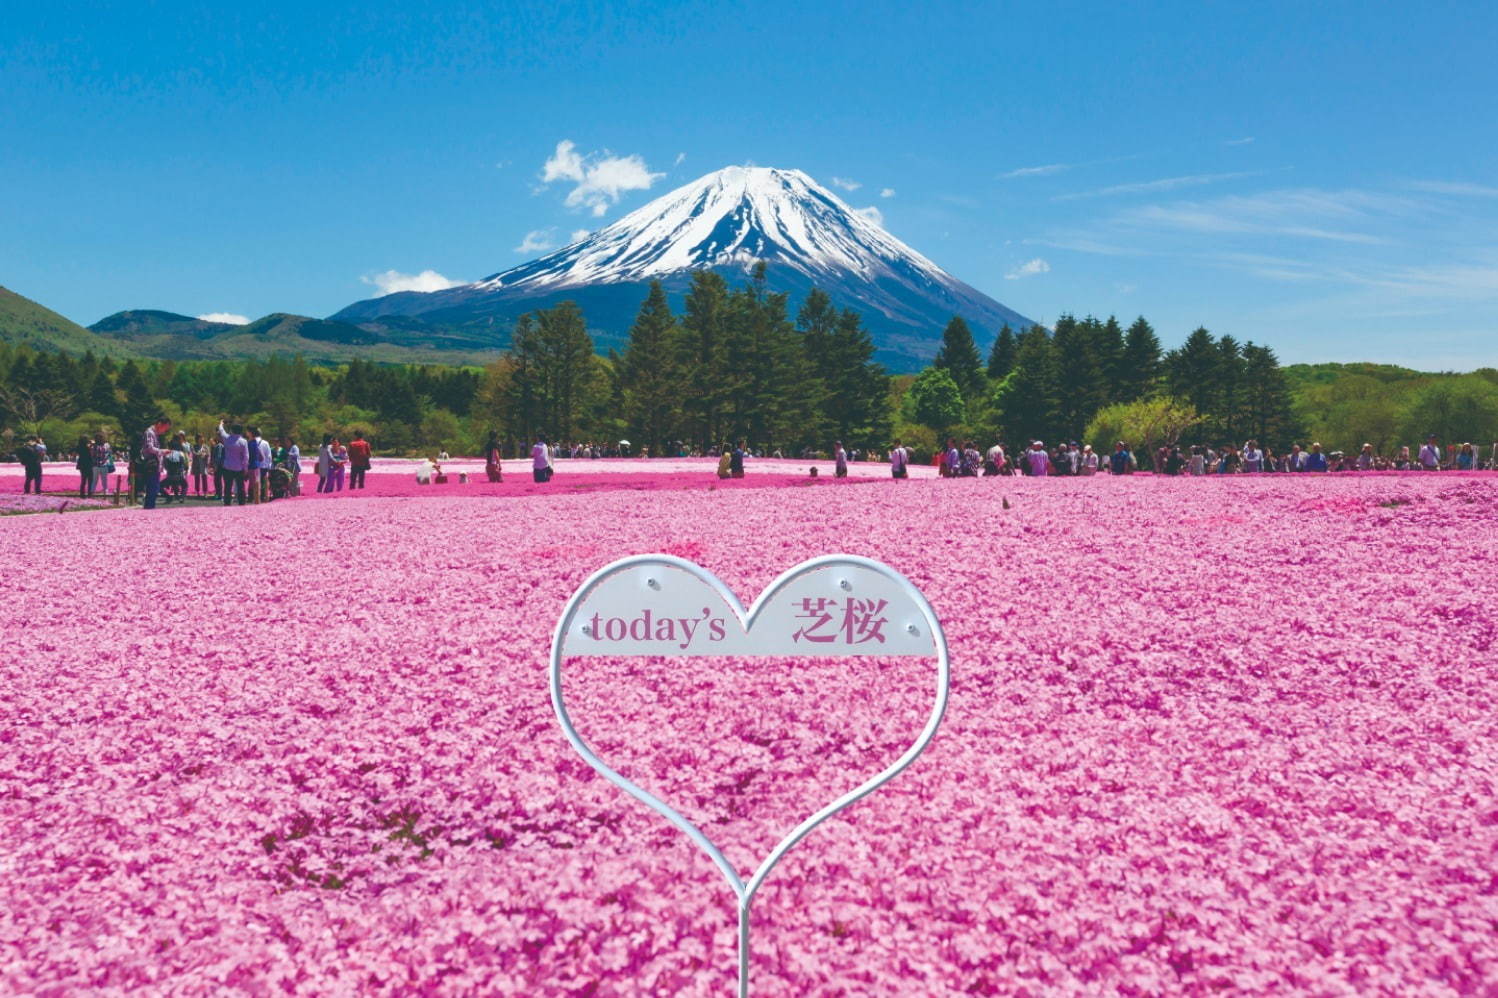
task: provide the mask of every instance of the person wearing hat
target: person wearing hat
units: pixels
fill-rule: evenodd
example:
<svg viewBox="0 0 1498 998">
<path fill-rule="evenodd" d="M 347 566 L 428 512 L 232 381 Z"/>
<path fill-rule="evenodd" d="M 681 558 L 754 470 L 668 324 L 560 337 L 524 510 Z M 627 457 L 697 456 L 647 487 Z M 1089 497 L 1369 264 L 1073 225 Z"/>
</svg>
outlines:
<svg viewBox="0 0 1498 998">
<path fill-rule="evenodd" d="M 1134 464 L 1134 459 L 1124 441 L 1116 441 L 1115 451 L 1110 456 L 1110 470 L 1112 474 L 1117 475 L 1128 474 L 1132 472 Z"/>
<path fill-rule="evenodd" d="M 1031 476 L 1044 477 L 1049 474 L 1050 466 L 1050 459 L 1044 448 L 1043 441 L 1035 440 L 1026 455 Z"/>
<path fill-rule="evenodd" d="M 1319 442 L 1313 442 L 1310 452 L 1306 455 L 1304 470 L 1308 472 L 1327 472 L 1329 468 L 1327 456 L 1323 453 Z"/>
</svg>

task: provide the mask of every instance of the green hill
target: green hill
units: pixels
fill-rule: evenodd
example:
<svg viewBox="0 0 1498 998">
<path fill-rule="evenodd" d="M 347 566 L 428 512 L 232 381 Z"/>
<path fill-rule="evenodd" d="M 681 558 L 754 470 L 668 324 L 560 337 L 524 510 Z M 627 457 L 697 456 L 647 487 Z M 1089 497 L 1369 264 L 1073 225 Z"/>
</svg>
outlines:
<svg viewBox="0 0 1498 998">
<path fill-rule="evenodd" d="M 128 357 L 136 354 L 127 343 L 100 335 L 75 323 L 29 299 L 0 286 L 0 342 L 12 345 L 25 345 L 40 350 L 81 354 L 91 350 L 98 356 Z"/>
</svg>

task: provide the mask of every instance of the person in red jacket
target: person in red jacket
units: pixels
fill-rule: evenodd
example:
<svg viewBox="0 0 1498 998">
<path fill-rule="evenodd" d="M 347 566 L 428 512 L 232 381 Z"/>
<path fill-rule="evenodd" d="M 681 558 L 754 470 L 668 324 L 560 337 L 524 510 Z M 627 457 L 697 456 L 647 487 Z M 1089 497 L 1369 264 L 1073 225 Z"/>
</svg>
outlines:
<svg viewBox="0 0 1498 998">
<path fill-rule="evenodd" d="M 349 489 L 365 487 L 365 476 L 370 467 L 371 451 L 369 444 L 363 438 L 362 431 L 356 430 L 352 439 L 347 446 L 350 474 Z"/>
</svg>

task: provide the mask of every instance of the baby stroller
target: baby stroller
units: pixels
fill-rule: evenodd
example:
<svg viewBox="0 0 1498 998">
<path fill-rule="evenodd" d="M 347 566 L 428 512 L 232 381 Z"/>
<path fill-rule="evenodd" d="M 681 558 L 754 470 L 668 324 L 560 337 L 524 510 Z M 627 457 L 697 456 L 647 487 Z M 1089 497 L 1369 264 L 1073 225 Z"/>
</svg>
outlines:
<svg viewBox="0 0 1498 998">
<path fill-rule="evenodd" d="M 269 481 L 270 495 L 273 500 L 287 497 L 290 493 L 291 478 L 289 472 L 284 467 L 273 467 L 269 474 Z"/>
</svg>

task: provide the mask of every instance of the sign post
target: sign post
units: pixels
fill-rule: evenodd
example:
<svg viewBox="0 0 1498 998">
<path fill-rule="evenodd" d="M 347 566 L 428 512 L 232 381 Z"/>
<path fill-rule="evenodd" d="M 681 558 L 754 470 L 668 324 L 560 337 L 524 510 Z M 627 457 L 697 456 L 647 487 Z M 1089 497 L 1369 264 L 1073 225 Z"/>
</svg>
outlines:
<svg viewBox="0 0 1498 998">
<path fill-rule="evenodd" d="M 755 894 L 785 853 L 823 821 L 884 785 L 914 761 L 934 737 L 948 703 L 950 670 L 946 640 L 939 621 L 920 591 L 906 578 L 880 562 L 848 554 L 813 558 L 786 571 L 768 586 L 748 610 L 716 576 L 690 561 L 666 555 L 639 555 L 613 562 L 589 577 L 567 602 L 554 633 L 550 658 L 550 685 L 554 708 L 567 741 L 601 775 L 669 820 L 711 858 L 730 886 L 738 904 L 739 998 L 747 998 L 750 972 L 750 908 Z M 904 753 L 885 769 L 808 817 L 784 836 L 746 880 L 699 828 L 668 804 L 606 765 L 578 734 L 569 717 L 563 690 L 563 660 L 571 656 L 923 656 L 937 659 L 935 701 L 924 726 Z"/>
</svg>

